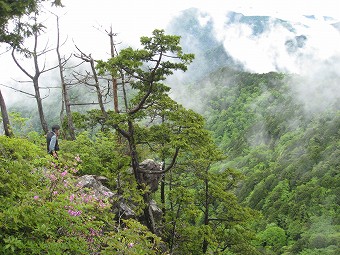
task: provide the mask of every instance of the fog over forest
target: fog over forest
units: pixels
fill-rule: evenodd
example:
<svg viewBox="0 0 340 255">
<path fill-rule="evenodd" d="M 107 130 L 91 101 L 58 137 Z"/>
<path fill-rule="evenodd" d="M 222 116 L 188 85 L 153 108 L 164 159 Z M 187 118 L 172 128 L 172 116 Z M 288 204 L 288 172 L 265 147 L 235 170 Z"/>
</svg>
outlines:
<svg viewBox="0 0 340 255">
<path fill-rule="evenodd" d="M 298 99 L 306 106 L 306 112 L 319 112 L 339 102 L 340 96 L 340 88 L 339 84 L 340 76 L 340 50 L 338 46 L 340 42 L 340 32 L 337 20 L 327 17 L 312 17 L 306 16 L 299 22 L 284 21 L 269 17 L 267 23 L 262 25 L 260 33 L 256 33 L 256 26 L 242 22 L 243 15 L 238 13 L 227 14 L 224 20 L 218 20 L 208 14 L 210 13 L 194 10 L 196 18 L 203 30 L 209 31 L 211 39 L 223 45 L 225 52 L 240 65 L 242 70 L 253 73 L 260 73 L 277 72 L 296 75 L 297 78 L 289 81 Z M 213 65 L 216 60 L 212 59 L 206 60 L 203 51 L 208 49 L 202 47 L 202 40 L 195 38 L 193 34 L 185 35 L 186 31 L 182 31 L 184 38 L 183 42 L 184 48 L 195 53 L 197 57 L 193 65 L 201 61 L 206 65 Z M 194 69 L 191 73 L 190 66 L 188 73 L 183 74 L 182 78 L 203 76 L 201 70 Z M 174 21 L 170 31 L 181 31 L 181 22 Z M 302 42 L 298 41 L 302 36 L 304 40 Z M 179 15 L 180 20 L 185 18 Z M 193 104 L 189 107 L 196 108 Z"/>
</svg>

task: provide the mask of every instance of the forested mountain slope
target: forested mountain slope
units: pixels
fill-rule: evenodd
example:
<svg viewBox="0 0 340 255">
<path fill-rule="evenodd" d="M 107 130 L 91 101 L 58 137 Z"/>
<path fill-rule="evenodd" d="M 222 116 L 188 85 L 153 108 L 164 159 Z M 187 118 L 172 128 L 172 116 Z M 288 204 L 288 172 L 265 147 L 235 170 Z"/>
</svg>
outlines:
<svg viewBox="0 0 340 255">
<path fill-rule="evenodd" d="M 286 251 L 286 254 L 336 254 L 339 241 L 339 201 L 340 181 L 339 177 L 340 161 L 340 113 L 339 104 L 329 105 L 327 109 L 317 113 L 306 113 L 303 102 L 298 100 L 291 87 L 296 77 L 276 73 L 254 74 L 224 68 L 208 76 L 198 84 L 189 88 L 191 95 L 201 102 L 200 108 L 207 119 L 207 127 L 212 131 L 217 142 L 228 156 L 228 164 L 223 166 L 236 168 L 245 174 L 245 179 L 238 188 L 237 193 L 240 201 L 246 205 L 263 213 L 263 225 L 259 229 L 265 231 L 259 234 L 265 254 L 281 254 Z"/>
</svg>

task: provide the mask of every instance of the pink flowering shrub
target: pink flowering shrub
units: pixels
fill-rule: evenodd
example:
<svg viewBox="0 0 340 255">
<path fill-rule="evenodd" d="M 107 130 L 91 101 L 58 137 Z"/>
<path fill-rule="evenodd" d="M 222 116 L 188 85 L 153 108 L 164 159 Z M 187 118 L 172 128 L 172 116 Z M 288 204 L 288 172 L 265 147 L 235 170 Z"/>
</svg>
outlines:
<svg viewBox="0 0 340 255">
<path fill-rule="evenodd" d="M 80 158 L 70 157 L 66 159 L 60 158 L 59 162 L 50 162 L 51 158 L 47 156 L 44 148 L 40 148 L 24 139 L 0 137 L 0 244 L 0 254 L 4 255 L 19 254 L 87 254 L 91 255 L 98 254 L 161 254 L 156 252 L 160 240 L 137 222 L 132 223 L 136 228 L 130 227 L 124 231 L 114 220 L 115 216 L 111 211 L 111 205 L 109 201 L 97 198 L 91 191 L 81 192 L 76 175 L 82 167 Z M 124 246 L 111 240 L 124 240 Z M 143 246 L 144 253 L 139 253 L 138 249 Z"/>
</svg>

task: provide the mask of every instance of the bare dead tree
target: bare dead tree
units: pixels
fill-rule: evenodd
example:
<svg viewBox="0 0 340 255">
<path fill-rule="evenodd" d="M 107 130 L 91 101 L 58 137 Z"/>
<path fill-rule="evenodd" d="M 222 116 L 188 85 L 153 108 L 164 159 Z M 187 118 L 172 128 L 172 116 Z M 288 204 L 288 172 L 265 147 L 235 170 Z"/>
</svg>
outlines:
<svg viewBox="0 0 340 255">
<path fill-rule="evenodd" d="M 79 53 L 78 54 L 74 54 L 74 56 L 90 64 L 91 73 L 87 72 L 85 75 L 78 72 L 75 72 L 75 76 L 74 74 L 75 79 L 77 79 L 79 83 L 86 84 L 87 86 L 94 87 L 96 91 L 97 95 L 98 103 L 101 111 L 104 118 L 107 119 L 107 113 L 104 106 L 104 101 L 102 92 L 97 72 L 95 68 L 95 62 L 90 53 L 87 55 L 83 52 L 75 45 L 75 46 Z M 93 81 L 93 83 L 90 82 Z"/>
<path fill-rule="evenodd" d="M 10 89 L 15 91 L 18 92 L 25 94 L 33 98 L 35 98 L 35 95 L 26 91 L 21 90 L 10 86 L 4 84 L 0 84 L 0 86 L 4 86 L 5 87 L 10 88 Z"/>
<path fill-rule="evenodd" d="M 113 89 L 113 93 L 114 109 L 117 114 L 119 111 L 118 93 L 118 89 L 117 80 L 112 73 L 111 76 Z M 108 31 L 106 31 L 110 39 L 111 59 L 115 57 L 116 50 L 114 41 L 113 37 L 117 35 L 117 34 L 112 32 L 112 27 L 111 25 L 109 33 Z"/>
<path fill-rule="evenodd" d="M 38 51 L 38 40 L 41 30 L 41 26 L 37 22 L 37 17 L 35 14 L 34 20 L 34 24 L 32 27 L 32 31 L 34 42 L 33 50 L 31 51 L 27 49 L 16 47 L 12 48 L 12 57 L 15 63 L 18 67 L 32 82 L 34 87 L 35 97 L 37 103 L 39 116 L 41 125 L 45 135 L 48 131 L 48 126 L 45 117 L 43 109 L 42 98 L 40 92 L 39 80 L 40 76 L 44 73 L 52 70 L 58 67 L 58 65 L 50 68 L 46 68 L 46 62 L 41 69 L 39 66 L 39 57 L 40 57 L 48 53 L 52 49 L 48 49 L 46 45 L 42 51 Z M 16 50 L 20 52 L 25 54 L 25 56 L 32 58 L 33 62 L 34 70 L 34 74 L 31 74 L 20 64 L 15 55 Z"/>
<path fill-rule="evenodd" d="M 60 37 L 59 22 L 59 18 L 56 14 L 57 26 L 57 44 L 56 49 L 58 60 L 58 64 L 62 90 L 62 107 L 61 114 L 60 119 L 61 117 L 61 124 L 63 120 L 63 107 L 65 106 L 68 128 L 69 133 L 72 140 L 75 140 L 75 132 L 72 115 L 70 101 L 70 97 L 68 93 L 67 85 L 65 81 L 64 71 L 64 67 L 67 61 L 67 60 L 62 61 L 61 55 L 60 52 Z"/>
<path fill-rule="evenodd" d="M 119 79 L 119 77 L 117 77 L 117 74 L 115 74 L 112 72 L 106 75 L 108 76 L 107 80 L 112 83 L 112 94 L 114 105 L 114 111 L 117 113 L 119 113 L 119 105 L 118 88 L 118 84 L 117 79 Z M 109 30 L 105 29 L 104 31 L 101 26 L 100 27 L 96 27 L 97 30 L 104 33 L 105 30 L 106 35 L 109 36 L 110 42 L 110 57 L 113 58 L 118 54 L 116 47 L 117 43 L 114 41 L 114 37 L 118 36 L 117 35 L 117 33 L 113 33 L 112 28 L 112 26 L 111 25 Z"/>
<path fill-rule="evenodd" d="M 13 134 L 11 128 L 9 119 L 5 102 L 0 88 L 0 105 L 2 117 L 3 126 L 4 126 L 5 135 L 9 137 L 11 137 Z"/>
</svg>

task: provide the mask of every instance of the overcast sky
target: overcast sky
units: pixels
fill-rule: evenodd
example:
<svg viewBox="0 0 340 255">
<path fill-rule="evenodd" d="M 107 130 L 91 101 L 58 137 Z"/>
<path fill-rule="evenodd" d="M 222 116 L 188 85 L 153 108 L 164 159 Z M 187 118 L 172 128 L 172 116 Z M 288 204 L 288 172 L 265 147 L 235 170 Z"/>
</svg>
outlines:
<svg viewBox="0 0 340 255">
<path fill-rule="evenodd" d="M 216 25 L 216 34 L 224 41 L 223 34 L 218 35 L 219 29 L 223 31 L 226 12 L 231 11 L 239 12 L 248 15 L 271 16 L 295 22 L 306 21 L 305 15 L 315 15 L 314 25 L 317 29 L 315 33 L 324 32 L 323 40 L 315 40 L 313 46 L 317 48 L 318 54 L 322 53 L 324 58 L 331 57 L 338 48 L 339 35 L 330 36 L 328 30 L 324 29 L 324 22 L 323 16 L 329 16 L 340 22 L 340 0 L 170 0 L 124 0 L 120 1 L 108 0 L 85 1 L 81 0 L 63 0 L 64 8 L 53 9 L 61 18 L 61 35 L 64 39 L 68 36 L 67 47 L 61 50 L 66 54 L 74 51 L 74 43 L 85 52 L 95 54 L 96 58 L 103 58 L 109 51 L 108 37 L 103 31 L 112 25 L 113 32 L 118 34 L 116 41 L 132 45 L 137 45 L 141 35 L 150 35 L 155 28 L 165 28 L 170 19 L 180 14 L 181 11 L 191 7 L 196 7 L 210 14 Z M 260 69 L 256 70 L 259 65 L 257 61 L 260 55 L 268 51 L 269 46 L 268 41 L 277 39 L 266 34 L 267 37 L 257 41 L 249 41 L 249 39 L 228 41 L 229 49 L 234 51 L 231 55 L 246 63 L 250 71 L 266 72 L 272 70 L 271 55 L 264 59 L 263 64 Z M 1 54 L 0 61 L 3 66 L 2 70 L 6 70 L 0 78 L 0 84 L 15 84 L 11 78 L 19 79 L 22 74 L 14 65 L 8 54 Z M 51 15 L 47 15 L 44 22 L 48 27 L 49 33 L 55 29 L 55 18 Z M 259 46 L 252 54 L 253 59 L 245 60 L 244 51 L 241 46 L 243 42 L 244 47 L 253 48 Z M 292 59 L 280 59 L 282 65 L 291 64 L 292 70 L 299 69 L 288 61 Z M 334 41 L 331 46 L 325 44 L 330 40 Z M 2 87 L 5 95 L 9 96 L 8 91 Z M 233 30 L 229 28 L 228 33 L 232 35 Z M 49 35 L 51 43 L 54 37 Z"/>
<path fill-rule="evenodd" d="M 67 29 L 71 34 L 70 36 L 80 41 L 84 38 L 90 39 L 88 34 L 91 30 L 93 26 L 101 25 L 105 27 L 112 25 L 114 32 L 119 33 L 119 38 L 124 41 L 128 39 L 131 41 L 138 41 L 141 35 L 148 35 L 154 28 L 165 28 L 168 21 L 185 9 L 192 7 L 196 7 L 208 12 L 217 20 L 224 18 L 227 11 L 231 11 L 240 12 L 246 15 L 266 15 L 285 19 L 293 21 L 300 21 L 304 15 L 315 15 L 317 18 L 323 16 L 330 16 L 340 20 L 340 0 L 170 0 L 126 0 L 122 1 L 108 0 L 87 1 L 81 0 L 64 0 L 65 8 L 60 10 L 60 13 L 67 13 L 64 18 L 64 22 L 67 23 Z"/>
</svg>

